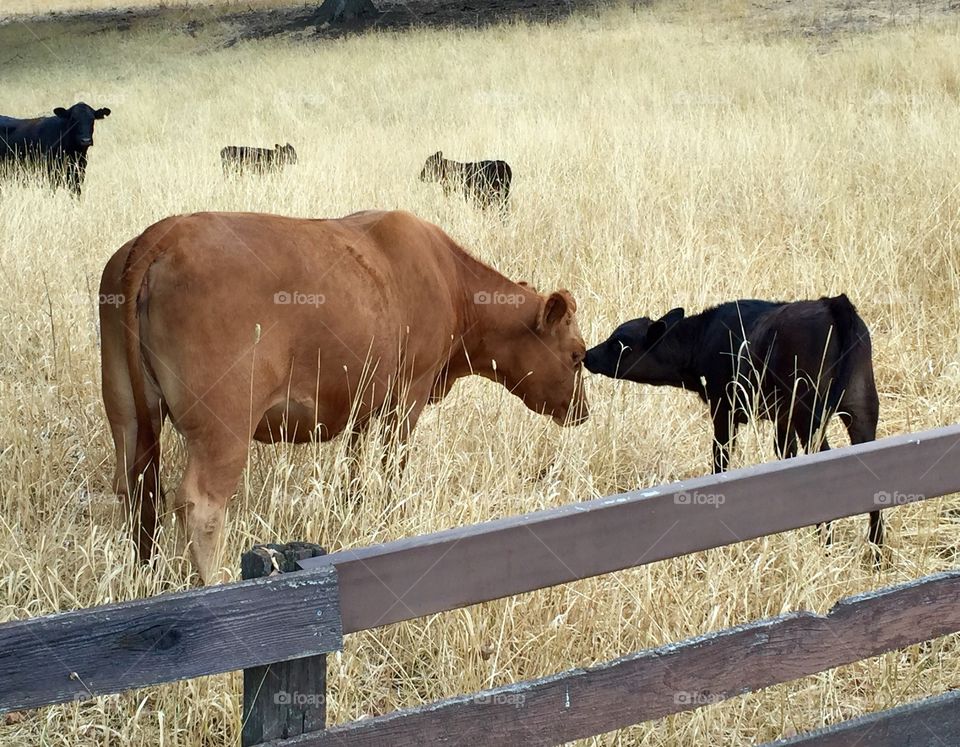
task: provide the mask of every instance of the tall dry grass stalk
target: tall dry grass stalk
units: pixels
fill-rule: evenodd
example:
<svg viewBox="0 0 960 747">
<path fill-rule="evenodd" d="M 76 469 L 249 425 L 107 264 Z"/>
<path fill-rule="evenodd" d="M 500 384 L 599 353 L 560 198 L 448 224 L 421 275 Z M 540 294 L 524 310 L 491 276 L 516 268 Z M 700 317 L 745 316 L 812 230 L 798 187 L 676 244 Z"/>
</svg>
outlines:
<svg viewBox="0 0 960 747">
<path fill-rule="evenodd" d="M 169 517 L 156 564 L 138 568 L 121 509 L 109 495 L 113 455 L 100 400 L 96 289 L 103 263 L 124 241 L 168 214 L 205 209 L 268 211 L 301 216 L 336 216 L 365 207 L 405 208 L 440 224 L 472 251 L 514 279 L 573 290 L 587 342 L 599 341 L 623 318 L 744 297 L 801 298 L 847 292 L 873 331 L 883 436 L 960 421 L 958 253 L 960 204 L 960 65 L 957 23 L 839 39 L 829 46 L 787 34 L 756 36 L 738 24 L 707 25 L 625 7 L 551 26 L 365 36 L 320 44 L 248 43 L 222 50 L 213 38 L 164 33 L 64 37 L 3 70 L 3 112 L 25 115 L 84 100 L 114 110 L 98 127 L 82 201 L 35 186 L 2 186 L 0 211 L 0 621 L 156 594 L 185 586 Z M 628 652 L 794 609 L 826 610 L 840 597 L 956 565 L 957 500 L 947 498 L 887 512 L 893 568 L 877 575 L 870 569 L 865 517 L 836 523 L 834 547 L 824 549 L 810 528 L 349 637 L 343 652 L 329 657 L 329 714 L 338 722 L 604 660 Z M 561 430 L 491 382 L 465 381 L 420 420 L 400 487 L 380 470 L 378 448 L 364 450 L 360 486 L 348 479 L 346 441 L 302 447 L 256 447 L 229 516 L 227 558 L 257 542 L 311 540 L 330 548 L 355 547 L 702 474 L 709 470 L 710 426 L 695 396 L 588 377 L 593 417 L 581 428 Z M 679 745 L 740 744 L 812 727 L 958 685 L 960 670 L 955 636 L 594 740 L 595 744 Z M 230 674 L 32 712 L 0 732 L 3 745 L 234 745 L 240 726 L 239 676 Z M 483 214 L 415 179 L 424 159 L 439 148 L 452 159 L 506 158 L 515 170 L 515 201 L 509 220 Z M 294 142 L 301 162 L 277 177 L 224 180 L 217 155 L 225 144 L 269 145 Z M 772 428 L 744 428 L 733 466 L 773 459 Z M 183 463 L 176 436 L 167 433 L 165 475 L 170 489 Z M 829 431 L 834 445 L 846 443 L 836 422 Z"/>
</svg>

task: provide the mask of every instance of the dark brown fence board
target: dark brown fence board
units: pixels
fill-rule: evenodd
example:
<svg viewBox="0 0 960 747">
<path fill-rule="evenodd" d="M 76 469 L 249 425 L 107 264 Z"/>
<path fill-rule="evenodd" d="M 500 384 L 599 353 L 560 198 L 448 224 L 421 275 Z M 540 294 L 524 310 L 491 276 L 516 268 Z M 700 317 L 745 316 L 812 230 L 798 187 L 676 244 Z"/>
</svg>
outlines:
<svg viewBox="0 0 960 747">
<path fill-rule="evenodd" d="M 580 669 L 335 727 L 327 731 L 273 744 L 277 747 L 380 745 L 415 745 L 431 743 L 505 745 L 529 742 L 544 746 L 587 737 L 694 708 L 809 675 L 960 630 L 960 574 L 959 570 L 842 600 L 828 614 L 794 613 L 737 627 L 635 654 L 588 669 Z"/>
<path fill-rule="evenodd" d="M 272 739 L 287 738 L 310 732 L 322 730 L 326 724 L 326 653 L 248 668 L 243 670 L 243 701 L 241 739 L 241 747 L 251 747 Z M 301 542 L 257 545 L 241 556 L 242 577 L 246 579 L 265 577 L 282 573 L 303 573 L 299 566 L 299 561 L 325 554 L 325 550 L 318 545 Z M 274 631 L 262 630 L 261 636 L 272 636 Z"/>
<path fill-rule="evenodd" d="M 211 587 L 20 621 L 0 625 L 0 711 L 34 707 L 223 672 L 341 649 L 342 640 L 336 571 L 323 569 Z"/>
<path fill-rule="evenodd" d="M 305 568 L 338 567 L 344 632 L 354 632 L 746 540 L 880 508 L 876 494 L 892 496 L 895 501 L 910 502 L 960 491 L 960 471 L 954 466 L 960 451 L 960 425 L 916 433 L 619 495 L 356 550 L 346 550 L 303 562 Z M 723 503 L 697 501 L 720 495 Z M 865 517 L 862 533 L 865 541 L 867 530 Z"/>
<path fill-rule="evenodd" d="M 850 747 L 857 744 L 866 747 L 955 747 L 960 744 L 960 689 L 896 707 L 791 738 L 765 744 L 761 747 Z"/>
</svg>

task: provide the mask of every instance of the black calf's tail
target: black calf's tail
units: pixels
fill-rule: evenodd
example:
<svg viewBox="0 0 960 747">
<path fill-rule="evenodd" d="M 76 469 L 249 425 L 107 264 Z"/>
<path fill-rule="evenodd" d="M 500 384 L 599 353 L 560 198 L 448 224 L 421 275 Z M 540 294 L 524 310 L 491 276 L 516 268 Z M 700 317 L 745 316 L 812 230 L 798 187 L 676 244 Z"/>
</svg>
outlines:
<svg viewBox="0 0 960 747">
<path fill-rule="evenodd" d="M 839 357 L 830 375 L 831 383 L 827 401 L 828 412 L 834 412 L 839 408 L 842 395 L 849 387 L 858 366 L 862 362 L 864 352 L 869 360 L 871 356 L 871 344 L 868 329 L 845 293 L 835 297 L 821 299 L 829 308 L 833 321 L 833 329 L 832 334 L 838 343 Z"/>
</svg>

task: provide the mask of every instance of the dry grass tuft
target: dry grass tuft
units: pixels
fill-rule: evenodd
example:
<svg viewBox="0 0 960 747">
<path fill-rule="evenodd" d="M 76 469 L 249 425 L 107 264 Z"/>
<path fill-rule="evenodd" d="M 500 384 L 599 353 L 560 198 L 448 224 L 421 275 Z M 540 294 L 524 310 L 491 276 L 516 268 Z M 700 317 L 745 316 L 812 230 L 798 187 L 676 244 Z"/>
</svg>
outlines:
<svg viewBox="0 0 960 747">
<path fill-rule="evenodd" d="M 83 201 L 37 187 L 3 186 L 0 205 L 0 621 L 149 595 L 182 587 L 169 520 L 163 555 L 151 569 L 137 568 L 119 507 L 108 494 L 113 458 L 100 400 L 95 293 L 104 261 L 122 242 L 167 214 L 200 209 L 244 209 L 329 217 L 368 207 L 407 208 L 445 227 L 472 251 L 514 278 L 574 291 L 587 341 L 601 340 L 621 319 L 683 305 L 691 311 L 734 297 L 804 298 L 846 291 L 873 330 L 883 436 L 960 421 L 958 250 L 960 243 L 960 63 L 956 22 L 839 39 L 824 54 L 817 41 L 785 35 L 757 38 L 737 24 L 706 25 L 626 7 L 552 26 L 365 36 L 317 45 L 260 42 L 219 50 L 215 39 L 163 33 L 64 37 L 4 70 L 4 113 L 41 113 L 81 98 L 114 111 L 98 128 Z M 957 500 L 945 499 L 888 512 L 894 569 L 876 576 L 866 562 L 866 518 L 838 522 L 834 547 L 820 548 L 813 530 L 798 531 L 352 637 L 329 664 L 331 717 L 337 722 L 599 661 L 639 649 L 793 609 L 827 610 L 839 597 L 956 565 Z M 344 445 L 256 448 L 229 518 L 229 558 L 257 541 L 313 540 L 331 549 L 363 545 L 701 474 L 709 469 L 709 424 L 695 396 L 590 378 L 593 418 L 582 428 L 561 431 L 492 383 L 464 381 L 417 428 L 405 483 L 391 495 L 371 452 L 361 504 L 354 501 L 343 476 Z M 957 639 L 952 637 L 592 741 L 598 744 L 677 745 L 742 744 L 812 727 L 958 685 Z M 0 726 L 2 744 L 233 745 L 239 740 L 239 677 L 231 674 L 27 713 Z M 516 173 L 514 213 L 505 224 L 415 181 L 424 158 L 439 149 L 452 158 L 505 157 Z M 225 182 L 216 155 L 223 144 L 267 144 L 294 142 L 301 162 L 281 176 Z M 772 431 L 766 426 L 745 429 L 735 465 L 772 459 Z M 169 433 L 166 474 L 178 475 L 181 454 Z"/>
</svg>

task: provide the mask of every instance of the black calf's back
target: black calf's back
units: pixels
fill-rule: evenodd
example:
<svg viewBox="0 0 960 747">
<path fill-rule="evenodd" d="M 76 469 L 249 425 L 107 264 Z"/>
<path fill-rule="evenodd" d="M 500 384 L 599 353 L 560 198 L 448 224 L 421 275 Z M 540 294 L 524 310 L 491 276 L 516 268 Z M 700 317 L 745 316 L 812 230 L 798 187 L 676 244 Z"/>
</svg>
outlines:
<svg viewBox="0 0 960 747">
<path fill-rule="evenodd" d="M 274 149 L 243 146 L 226 146 L 220 152 L 222 166 L 225 173 L 242 173 L 248 171 L 261 174 L 281 170 L 285 165 L 297 163 L 297 155 L 293 146 L 289 143 L 283 146 L 277 144 Z"/>
</svg>

